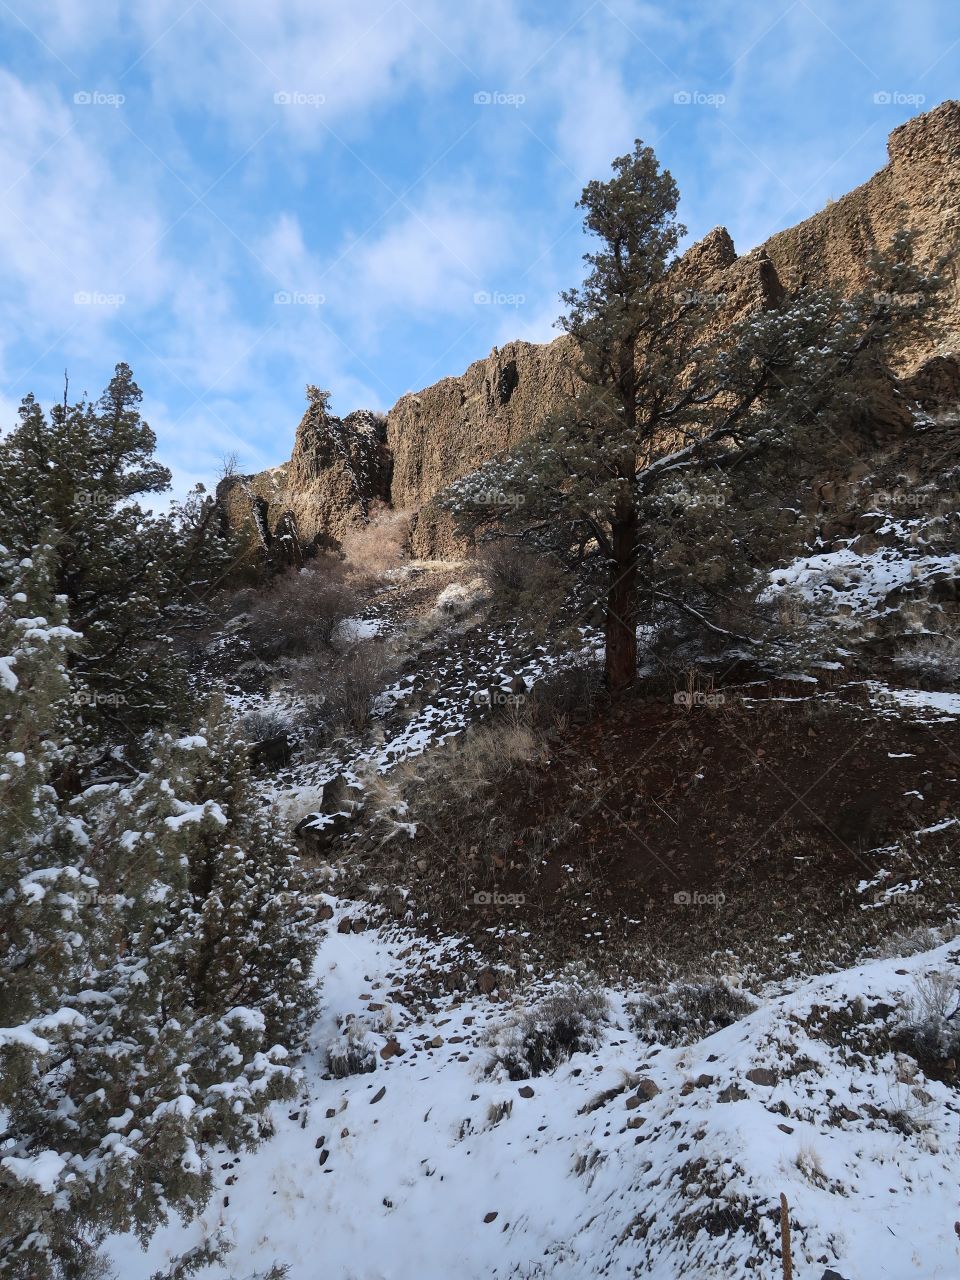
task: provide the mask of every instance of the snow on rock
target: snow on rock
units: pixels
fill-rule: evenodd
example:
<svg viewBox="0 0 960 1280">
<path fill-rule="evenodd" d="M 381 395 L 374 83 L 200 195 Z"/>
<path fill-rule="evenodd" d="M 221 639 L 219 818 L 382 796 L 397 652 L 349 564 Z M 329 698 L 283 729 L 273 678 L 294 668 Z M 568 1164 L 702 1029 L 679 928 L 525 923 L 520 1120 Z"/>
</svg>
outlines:
<svg viewBox="0 0 960 1280">
<path fill-rule="evenodd" d="M 883 547 L 869 554 L 858 554 L 849 548 L 795 559 L 790 565 L 771 571 L 770 584 L 759 598 L 768 601 L 790 589 L 809 602 L 823 605 L 846 604 L 858 613 L 878 612 L 890 591 L 912 584 L 919 584 L 939 574 L 956 575 L 960 568 L 960 556 L 906 556 L 896 549 Z"/>
<path fill-rule="evenodd" d="M 898 688 L 876 681 L 868 681 L 867 686 L 872 704 L 882 715 L 902 719 L 904 711 L 913 712 L 911 718 L 922 723 L 935 723 L 960 718 L 960 693 L 929 691 L 912 688 Z"/>
<path fill-rule="evenodd" d="M 370 639 L 382 634 L 386 623 L 381 619 L 373 618 L 350 617 L 343 620 L 336 629 L 334 636 L 335 642 L 342 645 L 347 645 Z"/>
</svg>

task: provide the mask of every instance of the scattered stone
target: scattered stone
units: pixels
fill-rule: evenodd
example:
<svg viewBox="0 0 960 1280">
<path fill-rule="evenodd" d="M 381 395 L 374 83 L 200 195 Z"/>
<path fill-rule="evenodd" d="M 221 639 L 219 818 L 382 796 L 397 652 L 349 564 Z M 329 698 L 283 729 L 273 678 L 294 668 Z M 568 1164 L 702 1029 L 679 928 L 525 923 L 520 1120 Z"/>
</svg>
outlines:
<svg viewBox="0 0 960 1280">
<path fill-rule="evenodd" d="M 437 1049 L 443 1046 L 444 1042 L 443 1036 L 435 1035 L 432 1039 L 427 1042 L 427 1047 Z"/>
<path fill-rule="evenodd" d="M 783 1123 L 778 1123 L 777 1128 L 786 1134 L 791 1134 L 795 1131 L 792 1127 Z"/>
<path fill-rule="evenodd" d="M 519 1096 L 527 1099 L 533 1097 L 535 1092 L 531 1086 L 523 1086 L 518 1091 Z"/>
<path fill-rule="evenodd" d="M 382 1059 L 387 1060 L 396 1056 L 403 1055 L 405 1051 L 396 1039 L 391 1037 L 380 1050 L 380 1055 Z"/>
<path fill-rule="evenodd" d="M 386 1086 L 382 1086 L 370 1100 L 370 1105 L 373 1105 L 379 1102 L 385 1096 L 386 1090 Z"/>
<path fill-rule="evenodd" d="M 483 1221 L 488 1224 L 494 1221 L 498 1216 L 498 1211 L 491 1211 L 484 1215 Z"/>
<path fill-rule="evenodd" d="M 352 930 L 352 920 L 348 917 L 344 917 L 338 922 L 337 931 L 340 934 L 349 934 Z"/>
<path fill-rule="evenodd" d="M 649 1101 L 660 1093 L 660 1087 L 650 1078 L 644 1078 L 637 1084 L 637 1095 L 642 1100 Z"/>
<path fill-rule="evenodd" d="M 750 1069 L 746 1074 L 746 1078 L 753 1083 L 764 1086 L 773 1087 L 778 1081 L 778 1076 L 776 1072 L 770 1068 L 760 1067 Z"/>
<path fill-rule="evenodd" d="M 746 1099 L 750 1095 L 733 1082 L 718 1094 L 718 1101 L 722 1103 L 728 1103 Z"/>
<path fill-rule="evenodd" d="M 496 973 L 491 968 L 485 968 L 478 973 L 476 981 L 477 988 L 481 995 L 488 995 L 495 991 L 498 984 Z"/>
</svg>

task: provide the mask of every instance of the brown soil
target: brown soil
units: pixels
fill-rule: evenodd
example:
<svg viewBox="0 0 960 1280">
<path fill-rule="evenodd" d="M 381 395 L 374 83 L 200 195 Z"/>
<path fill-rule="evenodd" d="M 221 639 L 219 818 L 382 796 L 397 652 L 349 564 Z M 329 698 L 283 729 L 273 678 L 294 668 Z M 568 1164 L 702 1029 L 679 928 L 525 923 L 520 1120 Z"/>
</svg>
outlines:
<svg viewBox="0 0 960 1280">
<path fill-rule="evenodd" d="M 474 888 L 511 898 L 486 904 L 440 893 L 435 865 L 414 892 L 431 917 L 507 954 L 533 936 L 558 960 L 586 954 L 594 962 L 648 968 L 668 953 L 679 964 L 698 964 L 715 951 L 774 959 L 847 956 L 883 933 L 937 919 L 955 902 L 955 829 L 916 838 L 913 833 L 960 812 L 960 724 L 925 725 L 874 713 L 857 684 L 826 694 L 805 683 L 750 683 L 723 690 L 723 704 L 686 709 L 666 697 L 638 697 L 554 738 L 549 763 L 518 771 L 487 805 L 486 814 L 510 814 L 513 855 L 473 848 Z M 894 907 L 865 908 L 888 883 L 922 879 L 920 891 Z M 469 854 L 428 836 L 416 841 L 445 864 Z M 881 867 L 892 871 L 892 880 L 859 895 L 858 883 L 871 880 Z M 547 825 L 561 838 L 543 859 L 538 834 Z"/>
</svg>

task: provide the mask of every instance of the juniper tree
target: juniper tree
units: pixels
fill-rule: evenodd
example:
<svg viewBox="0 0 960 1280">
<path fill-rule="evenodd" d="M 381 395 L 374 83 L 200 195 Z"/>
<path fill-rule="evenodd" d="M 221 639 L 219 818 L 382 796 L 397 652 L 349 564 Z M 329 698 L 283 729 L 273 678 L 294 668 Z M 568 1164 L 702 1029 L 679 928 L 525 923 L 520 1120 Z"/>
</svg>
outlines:
<svg viewBox="0 0 960 1280">
<path fill-rule="evenodd" d="M 106 1232 L 135 1229 L 145 1240 L 172 1210 L 188 1216 L 201 1208 L 208 1193 L 211 1144 L 221 1142 L 233 1150 L 256 1143 L 267 1131 L 266 1107 L 296 1087 L 288 1052 L 298 1047 L 315 1000 L 308 970 L 317 939 L 314 917 L 296 879 L 296 859 L 252 794 L 242 746 L 220 710 L 203 726 L 206 736 L 162 737 L 149 766 L 129 783 L 107 782 L 61 797 L 51 783 L 72 749 L 70 678 L 65 648 L 78 639 L 61 619 L 67 602 L 52 595 L 52 568 L 41 553 L 25 560 L 0 555 L 0 1078 L 0 1274 L 77 1278 Z"/>
<path fill-rule="evenodd" d="M 189 864 L 197 920 L 190 976 L 197 1010 L 222 1011 L 235 1005 L 257 1009 L 263 1017 L 265 1038 L 293 1047 L 298 1044 L 315 1005 L 308 977 L 319 938 L 315 904 L 306 890 L 298 856 L 269 808 L 265 807 L 254 790 L 249 763 L 249 748 L 226 713 L 221 699 L 214 699 L 189 755 L 189 787 L 194 800 L 226 816 L 224 824 L 210 826 L 191 846 Z"/>
<path fill-rule="evenodd" d="M 156 437 L 139 412 L 142 394 L 126 364 L 120 364 L 100 400 L 57 404 L 47 416 L 33 396 L 27 396 L 20 407 L 19 424 L 0 441 L 0 541 L 21 556 L 43 541 L 52 547 L 55 588 L 66 598 L 69 622 L 84 638 L 71 654 L 74 692 L 92 740 L 110 745 L 146 727 L 160 725 L 184 705 L 185 679 L 174 645 L 174 631 L 195 621 L 198 608 L 229 566 L 231 544 L 211 505 L 195 493 L 170 514 L 155 516 L 137 501 L 168 489 L 171 473 L 154 458 Z"/>
<path fill-rule="evenodd" d="M 62 824 L 75 849 L 73 864 L 27 868 L 26 887 L 5 884 L 4 908 L 15 914 L 3 973 L 7 1023 L 0 1031 L 0 1274 L 74 1277 L 107 1232 L 133 1229 L 145 1241 L 173 1210 L 187 1217 L 201 1209 L 210 1190 L 210 1145 L 220 1142 L 232 1150 L 254 1145 L 269 1131 L 266 1109 L 274 1099 L 291 1096 L 297 1078 L 289 1059 L 314 1004 L 308 969 L 318 935 L 307 923 L 289 851 L 247 794 L 244 770 L 230 767 L 231 746 L 210 749 L 203 736 L 161 741 L 151 767 L 128 786 L 115 782 L 90 788 L 71 803 L 66 821 L 54 805 L 30 847 L 45 845 Z M 7 999 L 7 982 L 33 960 L 38 976 L 14 1003 Z M 30 910 L 36 919 L 26 944 L 23 921 Z M 48 919 L 35 909 L 42 893 Z M 234 742 L 224 727 L 222 744 Z"/>
<path fill-rule="evenodd" d="M 829 425 L 850 396 L 849 378 L 857 362 L 874 357 L 893 325 L 918 322 L 937 281 L 911 268 L 909 237 L 898 237 L 887 260 L 876 258 L 871 284 L 849 300 L 832 289 L 805 290 L 721 325 L 720 300 L 695 290 L 677 272 L 677 249 L 685 230 L 677 218 L 677 184 L 639 140 L 632 153 L 614 160 L 611 180 L 589 182 L 579 202 L 587 230 L 600 240 L 599 249 L 584 256 L 590 270 L 583 285 L 562 294 L 568 310 L 559 323 L 576 340 L 582 389 L 521 446 L 456 483 L 444 499 L 464 532 L 512 536 L 538 547 L 599 557 L 605 566 L 605 679 L 611 691 L 621 691 L 636 678 L 638 599 L 669 605 L 712 625 L 696 604 L 697 553 L 711 570 L 709 513 L 712 494 L 726 512 L 716 529 L 733 538 L 739 478 L 758 455 L 814 423 Z M 702 540 L 692 555 L 676 555 L 676 541 L 690 545 L 690 533 Z M 504 493 L 504 501 L 490 502 L 490 493 Z"/>
</svg>

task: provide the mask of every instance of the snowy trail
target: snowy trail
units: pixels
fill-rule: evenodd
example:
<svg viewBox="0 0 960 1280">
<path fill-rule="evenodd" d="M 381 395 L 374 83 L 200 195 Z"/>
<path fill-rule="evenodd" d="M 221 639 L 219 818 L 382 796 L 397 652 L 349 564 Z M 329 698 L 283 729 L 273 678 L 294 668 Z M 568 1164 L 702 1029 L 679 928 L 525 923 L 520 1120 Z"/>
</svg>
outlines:
<svg viewBox="0 0 960 1280">
<path fill-rule="evenodd" d="M 485 1072 L 491 1057 L 483 1033 L 503 1023 L 509 1008 L 480 995 L 443 1001 L 420 1019 L 394 1004 L 395 1022 L 374 1038 L 380 1047 L 393 1035 L 405 1053 L 379 1062 L 375 1073 L 323 1081 L 322 1047 L 330 1041 L 336 1016 L 390 1003 L 389 992 L 432 964 L 429 950 L 412 935 L 338 934 L 335 919 L 317 960 L 325 1007 L 304 1066 L 306 1100 L 277 1109 L 277 1135 L 254 1153 L 218 1159 L 217 1185 L 207 1211 L 192 1225 L 161 1230 L 145 1255 L 130 1237 L 112 1241 L 111 1253 L 124 1280 L 144 1280 L 178 1254 L 218 1232 L 234 1246 L 214 1280 L 247 1276 L 280 1261 L 290 1266 L 289 1280 L 313 1280 L 319 1274 L 355 1280 L 440 1280 L 449 1277 L 649 1275 L 661 1279 L 753 1274 L 772 1274 L 778 1237 L 775 1209 L 781 1190 L 790 1200 L 797 1280 L 819 1280 L 828 1261 L 848 1280 L 946 1280 L 960 1274 L 960 1244 L 952 1225 L 960 1215 L 957 1092 L 937 1082 L 914 1083 L 891 1052 L 867 1060 L 810 1032 L 810 1008 L 841 1009 L 861 995 L 870 1011 L 910 994 L 917 973 L 958 966 L 956 944 L 905 959 L 876 961 L 770 997 L 754 1014 L 689 1048 L 644 1046 L 628 1027 L 622 993 L 612 992 L 612 1021 L 600 1050 L 575 1056 L 553 1073 L 523 1083 Z M 905 1108 L 916 1116 L 916 1131 L 902 1134 L 887 1119 Z M 614 1090 L 612 1098 L 590 1110 L 602 1092 Z"/>
</svg>

